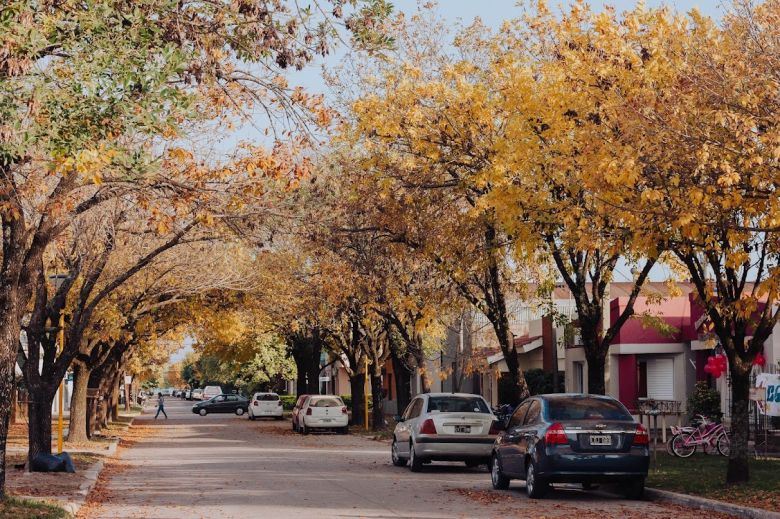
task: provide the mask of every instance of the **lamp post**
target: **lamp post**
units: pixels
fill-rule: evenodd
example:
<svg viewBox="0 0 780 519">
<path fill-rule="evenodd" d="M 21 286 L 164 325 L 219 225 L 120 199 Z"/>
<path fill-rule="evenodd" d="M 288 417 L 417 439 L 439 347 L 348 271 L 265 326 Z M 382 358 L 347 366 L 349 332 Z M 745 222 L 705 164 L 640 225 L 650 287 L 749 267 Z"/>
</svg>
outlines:
<svg viewBox="0 0 780 519">
<path fill-rule="evenodd" d="M 63 451 L 63 424 L 64 402 L 64 382 L 62 378 L 59 385 L 58 398 L 58 424 L 57 429 L 58 433 L 57 444 L 57 450 L 60 455 Z M 57 340 L 58 348 L 58 354 L 61 354 L 64 348 L 64 336 L 65 316 L 64 311 L 60 310 L 59 315 Z M 48 277 L 53 283 L 56 291 L 58 292 L 68 275 L 66 274 L 55 274 Z"/>
</svg>

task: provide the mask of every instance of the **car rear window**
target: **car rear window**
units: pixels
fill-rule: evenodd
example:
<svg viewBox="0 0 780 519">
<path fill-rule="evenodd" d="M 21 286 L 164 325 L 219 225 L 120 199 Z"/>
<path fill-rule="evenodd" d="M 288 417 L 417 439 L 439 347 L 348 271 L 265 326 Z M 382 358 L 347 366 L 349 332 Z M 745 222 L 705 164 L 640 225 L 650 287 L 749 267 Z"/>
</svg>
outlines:
<svg viewBox="0 0 780 519">
<path fill-rule="evenodd" d="M 256 400 L 261 401 L 277 401 L 279 400 L 279 396 L 274 394 L 264 394 L 262 395 L 258 395 L 256 396 Z"/>
<path fill-rule="evenodd" d="M 440 396 L 442 397 L 430 397 L 428 403 L 428 412 L 437 411 L 443 413 L 465 412 L 476 413 L 490 413 L 490 410 L 483 399 L 476 397 Z"/>
<path fill-rule="evenodd" d="M 548 400 L 549 417 L 551 421 L 582 420 L 598 420 L 633 421 L 632 417 L 620 403 L 610 400 L 591 398 L 557 398 Z"/>
<path fill-rule="evenodd" d="M 311 404 L 310 402 L 310 407 L 318 407 L 316 408 L 325 407 L 340 407 L 344 405 L 340 399 L 336 398 L 320 398 L 316 399 L 312 399 Z"/>
</svg>

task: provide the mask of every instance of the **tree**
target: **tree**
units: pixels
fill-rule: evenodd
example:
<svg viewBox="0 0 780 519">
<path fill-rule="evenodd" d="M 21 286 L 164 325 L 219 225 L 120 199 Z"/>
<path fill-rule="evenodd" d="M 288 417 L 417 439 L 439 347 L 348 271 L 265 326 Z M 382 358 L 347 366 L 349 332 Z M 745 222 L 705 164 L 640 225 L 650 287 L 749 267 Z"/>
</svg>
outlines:
<svg viewBox="0 0 780 519">
<path fill-rule="evenodd" d="M 0 62 L 0 109 L 4 123 L 0 145 L 0 212 L 3 240 L 0 289 L 0 393 L 10 394 L 22 318 L 42 281 L 44 251 L 75 217 L 152 181 L 154 143 L 176 136 L 189 120 L 228 120 L 254 106 L 301 121 L 309 111 L 322 122 L 328 122 L 320 100 L 286 87 L 280 69 L 305 66 L 315 52 L 326 53 L 335 34 L 330 21 L 343 16 L 342 1 L 336 4 L 332 15 L 322 16 L 323 9 L 298 10 L 279 2 L 246 1 L 227 3 L 150 1 L 139 8 L 135 2 L 96 1 L 88 4 L 14 1 L 2 7 L 1 40 L 10 43 Z M 376 43 L 374 24 L 390 7 L 380 0 L 347 3 L 360 7 L 347 20 L 357 42 Z M 10 402 L 4 401 L 0 408 L 0 495 L 4 487 L 4 458 Z M 260 74 L 250 72 L 251 64 L 260 64 Z"/>
<path fill-rule="evenodd" d="M 708 325 L 727 355 L 732 388 L 731 409 L 732 446 L 726 477 L 727 484 L 748 481 L 748 393 L 752 364 L 777 320 L 777 196 L 776 153 L 778 138 L 775 91 L 776 24 L 772 22 L 779 13 L 776 2 L 755 5 L 737 1 L 735 11 L 726 16 L 721 26 L 693 11 L 688 18 L 641 7 L 618 18 L 614 14 L 594 15 L 582 9 L 561 21 L 560 34 L 566 34 L 556 69 L 568 89 L 577 84 L 577 91 L 598 105 L 598 111 L 584 124 L 611 144 L 587 159 L 600 166 L 585 181 L 611 209 L 615 220 L 638 236 L 632 247 L 650 254 L 661 243 L 681 263 L 690 278 Z"/>
<path fill-rule="evenodd" d="M 399 24 L 398 51 L 395 59 L 379 59 L 355 71 L 352 79 L 363 89 L 352 98 L 345 87 L 346 104 L 350 110 L 343 138 L 349 147 L 357 150 L 353 158 L 378 192 L 371 200 L 375 205 L 369 229 L 378 229 L 438 270 L 465 300 L 487 317 L 493 327 L 519 398 L 528 394 L 509 324 L 508 297 L 523 296 L 527 285 L 537 276 L 533 262 L 512 262 L 511 257 L 515 237 L 508 234 L 495 210 L 480 201 L 493 187 L 480 176 L 493 174 L 498 166 L 493 160 L 496 143 L 504 130 L 498 106 L 486 92 L 487 81 L 480 82 L 480 70 L 451 55 L 439 42 L 448 36 L 440 24 L 425 17 L 415 16 L 409 25 Z M 475 53 L 484 58 L 485 50 L 468 46 L 466 36 L 455 40 L 455 47 L 463 53 Z"/>
</svg>

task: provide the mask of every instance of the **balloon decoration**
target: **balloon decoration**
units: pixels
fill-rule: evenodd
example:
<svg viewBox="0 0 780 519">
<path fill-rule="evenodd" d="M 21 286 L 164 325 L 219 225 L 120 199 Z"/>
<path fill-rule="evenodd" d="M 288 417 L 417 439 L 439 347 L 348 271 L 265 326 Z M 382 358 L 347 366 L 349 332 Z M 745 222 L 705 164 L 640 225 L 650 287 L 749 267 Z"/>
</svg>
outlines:
<svg viewBox="0 0 780 519">
<path fill-rule="evenodd" d="M 718 354 L 708 358 L 707 363 L 704 367 L 704 371 L 712 376 L 717 379 L 727 370 L 727 364 L 728 366 L 727 357 L 723 354 Z"/>
<path fill-rule="evenodd" d="M 755 357 L 753 361 L 753 365 L 761 366 L 763 367 L 766 363 L 766 359 L 764 355 L 760 352 L 755 356 Z"/>
</svg>

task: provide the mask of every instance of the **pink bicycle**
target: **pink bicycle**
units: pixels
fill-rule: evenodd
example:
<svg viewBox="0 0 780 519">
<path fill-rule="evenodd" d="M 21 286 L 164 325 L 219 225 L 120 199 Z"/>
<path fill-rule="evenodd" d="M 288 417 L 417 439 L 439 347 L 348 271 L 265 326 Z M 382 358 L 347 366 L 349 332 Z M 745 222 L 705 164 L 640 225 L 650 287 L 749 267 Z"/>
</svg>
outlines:
<svg viewBox="0 0 780 519">
<path fill-rule="evenodd" d="M 709 448 L 717 448 L 718 453 L 723 456 L 728 456 L 730 451 L 730 440 L 727 432 L 723 424 L 713 422 L 702 416 L 700 416 L 702 424 L 695 428 L 691 431 L 683 430 L 674 435 L 670 442 L 672 453 L 677 456 L 683 458 L 687 458 L 694 454 L 698 446 L 702 446 L 706 450 Z"/>
</svg>

